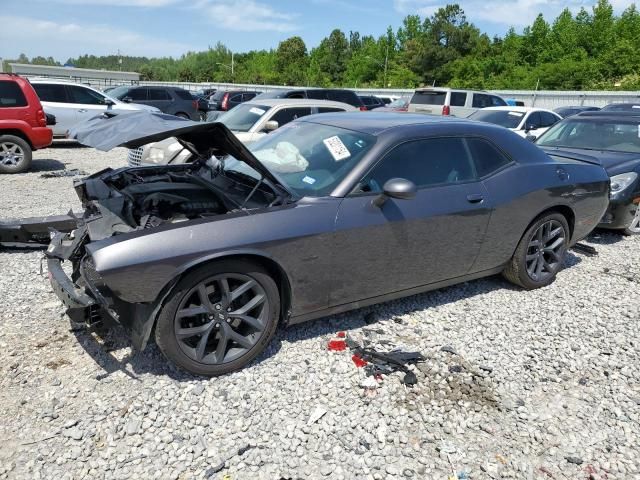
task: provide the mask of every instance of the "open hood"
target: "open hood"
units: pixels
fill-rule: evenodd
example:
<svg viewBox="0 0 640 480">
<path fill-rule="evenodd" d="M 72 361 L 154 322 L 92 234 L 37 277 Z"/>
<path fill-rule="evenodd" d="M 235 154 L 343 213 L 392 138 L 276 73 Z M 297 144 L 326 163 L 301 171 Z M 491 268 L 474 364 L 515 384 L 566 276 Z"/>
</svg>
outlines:
<svg viewBox="0 0 640 480">
<path fill-rule="evenodd" d="M 116 147 L 135 148 L 171 137 L 175 137 L 187 148 L 205 160 L 213 156 L 224 156 L 228 154 L 246 163 L 270 182 L 288 192 L 288 188 L 253 155 L 233 134 L 224 124 L 217 122 L 196 122 L 167 114 L 145 111 L 137 111 L 117 114 L 106 112 L 81 123 L 70 129 L 67 136 L 85 145 L 104 151 L 108 151 Z"/>
</svg>

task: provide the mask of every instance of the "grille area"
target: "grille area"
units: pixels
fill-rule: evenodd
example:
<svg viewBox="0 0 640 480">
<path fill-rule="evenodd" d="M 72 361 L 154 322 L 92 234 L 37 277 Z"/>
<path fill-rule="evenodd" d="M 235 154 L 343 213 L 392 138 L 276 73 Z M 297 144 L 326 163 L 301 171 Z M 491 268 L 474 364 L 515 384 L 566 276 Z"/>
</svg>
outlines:
<svg viewBox="0 0 640 480">
<path fill-rule="evenodd" d="M 140 147 L 133 149 L 129 149 L 128 156 L 128 165 L 134 167 L 140 166 L 142 157 L 143 149 L 142 147 Z"/>
</svg>

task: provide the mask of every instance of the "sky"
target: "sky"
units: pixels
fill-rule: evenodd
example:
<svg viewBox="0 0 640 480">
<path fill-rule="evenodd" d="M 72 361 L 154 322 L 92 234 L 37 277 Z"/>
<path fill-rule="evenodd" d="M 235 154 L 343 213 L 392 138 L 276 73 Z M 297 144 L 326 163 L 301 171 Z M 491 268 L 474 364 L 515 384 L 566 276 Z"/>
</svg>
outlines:
<svg viewBox="0 0 640 480">
<path fill-rule="evenodd" d="M 293 35 L 301 36 L 310 50 L 335 28 L 379 36 L 391 25 L 395 31 L 408 13 L 429 16 L 446 3 L 429 0 L 49 0 L 0 0 L 0 58 L 17 58 L 21 52 L 29 56 L 51 56 L 60 62 L 84 54 L 105 55 L 118 53 L 139 56 L 179 56 L 188 51 L 204 50 L 220 41 L 235 52 L 262 49 L 276 48 L 279 42 Z M 458 0 L 469 20 L 486 33 L 502 35 L 512 26 L 519 30 L 531 23 L 541 11 L 550 22 L 566 6 L 577 12 L 582 5 L 590 10 L 595 1 L 581 0 Z M 622 0 L 610 0 L 618 14 L 633 2 Z"/>
</svg>

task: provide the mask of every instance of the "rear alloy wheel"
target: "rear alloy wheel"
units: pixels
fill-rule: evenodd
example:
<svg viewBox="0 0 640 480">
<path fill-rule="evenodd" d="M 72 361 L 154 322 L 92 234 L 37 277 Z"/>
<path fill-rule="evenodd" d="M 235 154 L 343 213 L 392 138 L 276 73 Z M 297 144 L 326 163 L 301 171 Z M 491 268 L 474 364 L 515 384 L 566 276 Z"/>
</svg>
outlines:
<svg viewBox="0 0 640 480">
<path fill-rule="evenodd" d="M 508 280 L 526 289 L 533 289 L 543 287 L 553 282 L 562 265 L 568 247 L 569 237 L 569 227 L 564 216 L 557 213 L 550 213 L 539 217 L 529 228 L 521 240 L 512 258 L 503 273 Z"/>
<path fill-rule="evenodd" d="M 28 143 L 21 138 L 11 135 L 0 135 L 0 173 L 20 173 L 26 171 L 30 166 L 32 159 L 32 151 Z"/>
<path fill-rule="evenodd" d="M 624 229 L 623 232 L 626 235 L 635 235 L 640 234 L 640 204 L 634 204 L 635 208 L 635 212 L 632 220 L 629 226 Z"/>
<path fill-rule="evenodd" d="M 213 376 L 228 373 L 243 367 L 252 360 L 263 350 L 274 334 L 279 316 L 279 296 L 276 284 L 262 268 L 243 261 L 224 261 L 204 267 L 186 276 L 179 284 L 160 314 L 156 328 L 156 342 L 167 358 L 189 372 L 199 375 Z"/>
</svg>

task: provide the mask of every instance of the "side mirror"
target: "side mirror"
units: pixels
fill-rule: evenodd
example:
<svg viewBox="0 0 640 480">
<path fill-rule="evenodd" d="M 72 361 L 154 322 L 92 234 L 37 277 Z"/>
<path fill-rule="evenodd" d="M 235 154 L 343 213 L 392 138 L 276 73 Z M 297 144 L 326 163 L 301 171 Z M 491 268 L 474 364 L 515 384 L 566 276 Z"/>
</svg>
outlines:
<svg viewBox="0 0 640 480">
<path fill-rule="evenodd" d="M 105 97 L 103 103 L 103 104 L 107 106 L 111 106 L 115 105 L 115 103 L 111 98 Z"/>
<path fill-rule="evenodd" d="M 269 132 L 279 129 L 279 123 L 276 121 L 272 120 L 266 122 L 262 131 Z"/>
<path fill-rule="evenodd" d="M 371 202 L 374 206 L 381 207 L 386 202 L 387 198 L 394 198 L 404 200 L 408 200 L 414 198 L 418 189 L 415 184 L 409 180 L 401 178 L 393 178 L 384 183 L 383 192 Z"/>
<path fill-rule="evenodd" d="M 125 103 L 130 103 L 132 102 L 132 98 L 128 96 L 127 96 L 123 98 L 122 97 L 122 101 L 127 102 Z"/>
<path fill-rule="evenodd" d="M 529 134 L 530 135 L 526 135 L 525 139 L 531 142 L 536 142 L 534 141 L 538 138 L 536 137 L 538 136 Z"/>
</svg>

